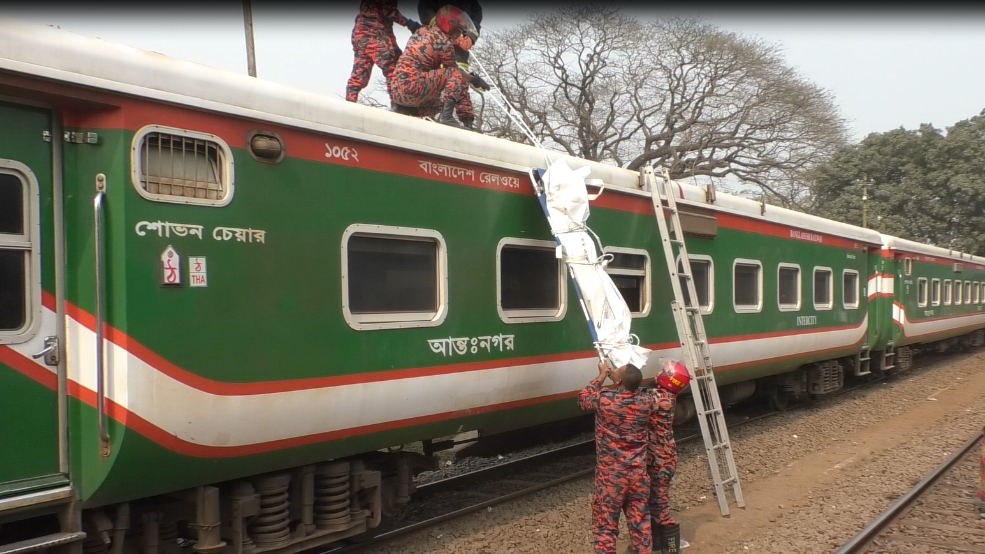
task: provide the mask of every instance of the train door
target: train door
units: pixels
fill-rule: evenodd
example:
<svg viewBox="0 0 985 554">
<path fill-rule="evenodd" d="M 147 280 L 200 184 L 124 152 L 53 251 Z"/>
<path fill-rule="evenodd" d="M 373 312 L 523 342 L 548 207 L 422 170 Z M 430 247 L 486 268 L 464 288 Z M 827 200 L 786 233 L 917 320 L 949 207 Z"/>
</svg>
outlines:
<svg viewBox="0 0 985 554">
<path fill-rule="evenodd" d="M 56 289 L 56 277 L 60 279 L 63 271 L 56 269 L 56 217 L 61 217 L 60 193 L 56 196 L 55 184 L 61 180 L 55 172 L 55 158 L 60 157 L 60 136 L 51 110 L 0 97 L 0 508 L 5 498 L 68 483 L 64 365 L 62 351 L 64 327 L 63 308 L 54 300 L 62 296 Z"/>
</svg>

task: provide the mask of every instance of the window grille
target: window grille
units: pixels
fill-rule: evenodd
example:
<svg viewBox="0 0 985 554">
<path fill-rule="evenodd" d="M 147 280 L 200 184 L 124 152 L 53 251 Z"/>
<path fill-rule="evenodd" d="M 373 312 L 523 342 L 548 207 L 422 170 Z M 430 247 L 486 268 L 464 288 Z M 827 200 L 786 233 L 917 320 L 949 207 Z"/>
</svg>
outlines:
<svg viewBox="0 0 985 554">
<path fill-rule="evenodd" d="M 138 133 L 134 153 L 134 166 L 135 182 L 140 193 L 146 198 L 159 201 L 219 206 L 227 204 L 231 200 L 232 188 L 232 159 L 228 148 L 218 137 L 201 133 L 151 126 Z"/>
</svg>

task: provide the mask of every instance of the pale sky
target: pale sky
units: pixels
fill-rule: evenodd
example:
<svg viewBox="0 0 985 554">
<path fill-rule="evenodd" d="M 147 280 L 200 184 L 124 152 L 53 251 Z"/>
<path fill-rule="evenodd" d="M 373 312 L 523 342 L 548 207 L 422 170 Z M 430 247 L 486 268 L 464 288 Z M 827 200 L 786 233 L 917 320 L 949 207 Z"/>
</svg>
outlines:
<svg viewBox="0 0 985 554">
<path fill-rule="evenodd" d="M 719 27 L 780 44 L 788 62 L 804 77 L 835 94 L 837 105 L 849 124 L 855 141 L 872 132 L 884 132 L 902 126 L 911 130 L 926 122 L 942 129 L 985 110 L 985 10 L 947 8 L 905 12 L 840 9 L 822 12 L 759 8 L 743 12 L 722 13 L 722 9 L 700 5 L 672 14 L 665 9 L 632 7 L 627 10 L 641 19 L 667 15 L 696 15 Z M 35 23 L 56 25 L 64 29 L 246 75 L 247 63 L 241 4 L 233 3 L 202 7 L 179 3 L 173 8 L 135 11 L 119 7 L 94 9 L 82 2 L 83 9 L 67 5 L 15 9 L 5 5 L 0 14 Z M 342 97 L 352 62 L 350 35 L 358 1 L 339 7 L 323 8 L 255 2 L 252 6 L 258 77 L 308 91 Z M 484 6 L 483 29 L 496 29 L 522 22 L 531 10 L 550 10 L 550 4 L 505 5 L 487 0 Z M 416 2 L 398 2 L 404 15 L 417 19 Z M 399 25 L 395 30 L 398 41 L 403 46 L 409 34 Z M 374 81 L 380 78 L 379 69 L 374 69 Z M 363 94 L 375 89 L 372 83 Z"/>
</svg>

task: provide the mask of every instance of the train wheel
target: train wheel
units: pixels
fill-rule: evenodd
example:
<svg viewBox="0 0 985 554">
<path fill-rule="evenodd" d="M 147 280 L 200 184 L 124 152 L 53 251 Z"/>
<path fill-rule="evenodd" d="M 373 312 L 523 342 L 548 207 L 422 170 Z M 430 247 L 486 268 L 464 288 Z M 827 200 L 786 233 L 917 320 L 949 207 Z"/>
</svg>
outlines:
<svg viewBox="0 0 985 554">
<path fill-rule="evenodd" d="M 770 400 L 770 407 L 776 411 L 785 411 L 789 406 L 791 397 L 789 393 L 783 390 L 778 386 L 773 386 L 770 390 L 769 400 Z"/>
</svg>

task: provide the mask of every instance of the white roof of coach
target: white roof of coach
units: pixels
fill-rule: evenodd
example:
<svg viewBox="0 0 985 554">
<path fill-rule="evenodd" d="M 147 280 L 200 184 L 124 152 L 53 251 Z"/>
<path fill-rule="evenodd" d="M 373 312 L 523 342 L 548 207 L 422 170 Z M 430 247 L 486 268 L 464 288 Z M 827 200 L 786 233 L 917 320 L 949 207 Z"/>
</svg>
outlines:
<svg viewBox="0 0 985 554">
<path fill-rule="evenodd" d="M 59 29 L 0 18 L 0 69 L 106 90 L 342 136 L 481 164 L 525 171 L 532 167 L 547 167 L 545 155 L 539 148 L 431 123 L 330 97 L 298 90 L 271 82 L 80 35 Z M 726 194 L 717 194 L 714 204 L 706 203 L 704 188 L 679 182 L 686 203 L 874 244 L 882 244 L 877 232 L 770 205 L 766 206 L 764 216 L 759 202 Z M 572 167 L 591 166 L 590 179 L 601 179 L 606 186 L 649 196 L 640 190 L 639 173 L 606 164 L 588 161 L 552 151 L 553 159 L 564 158 Z"/>
<path fill-rule="evenodd" d="M 926 244 L 887 235 L 882 235 L 883 244 L 885 249 L 921 254 L 948 259 L 961 262 L 981 264 L 985 265 L 985 258 Z"/>
</svg>

